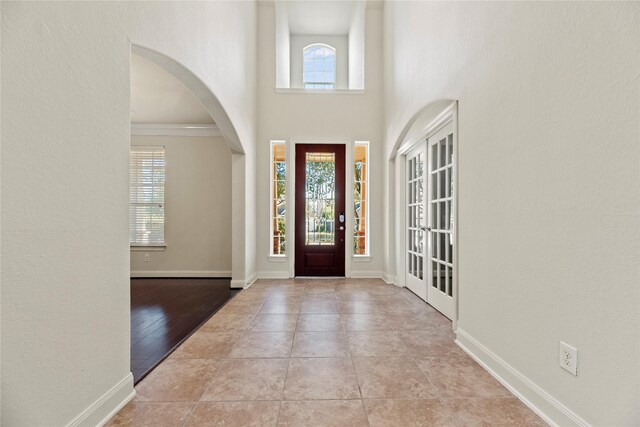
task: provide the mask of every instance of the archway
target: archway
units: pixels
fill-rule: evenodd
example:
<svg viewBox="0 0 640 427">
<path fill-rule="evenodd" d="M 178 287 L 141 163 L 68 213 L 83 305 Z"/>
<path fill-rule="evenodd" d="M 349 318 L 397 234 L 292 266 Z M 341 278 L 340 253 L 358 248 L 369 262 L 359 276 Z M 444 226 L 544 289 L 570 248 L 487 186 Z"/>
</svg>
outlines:
<svg viewBox="0 0 640 427">
<path fill-rule="evenodd" d="M 395 279 L 396 283 L 402 286 L 407 286 L 408 259 L 407 246 L 417 239 L 410 240 L 407 236 L 408 230 L 407 207 L 412 203 L 406 190 L 407 183 L 408 159 L 416 152 L 421 152 L 425 157 L 428 144 L 436 130 L 441 129 L 447 122 L 455 132 L 455 145 L 452 139 L 452 147 L 457 145 L 457 101 L 450 99 L 441 99 L 427 104 L 412 115 L 398 136 L 392 148 L 388 153 L 389 175 L 389 184 L 388 195 L 390 216 L 388 242 L 395 247 L 389 249 L 393 252 Z M 418 170 L 428 172 L 430 165 L 424 160 L 417 160 L 421 165 Z M 414 224 L 418 223 L 424 225 L 428 219 L 427 211 L 425 206 L 425 218 L 414 219 Z M 455 168 L 452 163 L 449 177 L 454 176 L 454 185 L 458 186 L 455 177 Z M 425 189 L 418 194 L 423 194 L 428 203 L 429 195 Z M 455 319 L 455 307 L 447 317 Z M 423 231 L 431 231 L 430 227 L 419 227 Z M 423 265 L 423 257 L 419 256 L 420 260 L 420 270 Z M 453 189 L 449 197 L 454 200 Z M 451 201 L 449 206 L 453 206 L 455 201 Z M 435 229 L 434 236 L 440 231 Z M 420 151 L 420 146 L 426 147 Z M 418 202 L 422 203 L 422 196 Z M 420 274 L 420 281 L 424 276 Z M 450 288 L 457 286 L 457 282 Z M 457 249 L 457 240 L 454 245 Z"/>
<path fill-rule="evenodd" d="M 168 56 L 144 47 L 132 45 L 131 85 L 132 125 L 131 177 L 136 198 L 132 198 L 131 245 L 131 303 L 132 371 L 137 382 L 167 355 L 161 348 L 173 348 L 225 302 L 230 296 L 229 277 L 234 288 L 246 285 L 245 259 L 246 211 L 244 200 L 246 193 L 246 154 L 233 123 L 218 99 L 205 83 L 188 68 Z M 154 327 L 173 330 L 171 336 L 164 336 L 164 340 L 148 340 L 152 328 L 135 326 L 145 322 L 136 320 L 146 316 L 151 321 L 157 317 Z M 212 133 L 199 133 L 195 131 L 214 122 Z M 159 199 L 147 200 L 149 194 L 156 194 L 156 187 L 163 196 Z M 160 224 L 157 239 L 148 238 L 156 232 L 153 222 Z M 148 96 L 155 91 L 160 96 Z M 188 296 L 183 290 L 188 286 Z M 146 281 L 139 278 L 153 278 Z M 176 319 L 182 319 L 179 326 Z"/>
<path fill-rule="evenodd" d="M 429 125 L 436 121 L 438 117 L 457 101 L 453 99 L 441 99 L 429 103 L 420 109 L 411 117 L 398 136 L 389 155 L 389 160 L 394 160 L 399 150 L 404 146 L 411 145 L 415 140 L 427 132 Z"/>
<path fill-rule="evenodd" d="M 224 137 L 233 154 L 244 154 L 245 152 L 237 133 L 230 119 L 221 103 L 214 94 L 204 82 L 187 68 L 180 63 L 165 55 L 151 49 L 137 45 L 132 44 L 131 49 L 132 53 L 139 55 L 157 64 L 175 77 L 185 85 L 199 100 L 213 118 Z"/>
<path fill-rule="evenodd" d="M 246 231 L 247 227 L 246 202 L 246 192 L 247 156 L 234 126 L 224 107 L 209 87 L 196 75 L 190 70 L 179 62 L 155 50 L 140 45 L 132 44 L 131 51 L 153 62 L 164 69 L 175 77 L 187 87 L 202 104 L 215 121 L 232 153 L 232 278 L 231 287 L 244 287 L 250 279 L 246 270 Z"/>
</svg>

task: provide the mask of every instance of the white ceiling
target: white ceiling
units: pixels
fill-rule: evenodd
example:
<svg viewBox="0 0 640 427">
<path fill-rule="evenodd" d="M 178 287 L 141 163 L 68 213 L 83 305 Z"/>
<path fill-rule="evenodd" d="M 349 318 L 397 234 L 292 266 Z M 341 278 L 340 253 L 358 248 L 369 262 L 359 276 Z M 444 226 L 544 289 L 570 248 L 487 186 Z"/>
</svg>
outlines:
<svg viewBox="0 0 640 427">
<path fill-rule="evenodd" d="M 132 54 L 131 75 L 131 122 L 137 124 L 210 124 L 214 123 L 212 118 L 199 101 L 180 81 L 156 64 L 140 56 Z"/>
<path fill-rule="evenodd" d="M 342 1 L 326 0 L 311 0 L 307 1 L 290 1 L 284 2 L 288 11 L 290 34 L 318 35 L 347 35 L 349 31 L 351 19 L 354 12 L 357 1 L 346 0 Z"/>
</svg>

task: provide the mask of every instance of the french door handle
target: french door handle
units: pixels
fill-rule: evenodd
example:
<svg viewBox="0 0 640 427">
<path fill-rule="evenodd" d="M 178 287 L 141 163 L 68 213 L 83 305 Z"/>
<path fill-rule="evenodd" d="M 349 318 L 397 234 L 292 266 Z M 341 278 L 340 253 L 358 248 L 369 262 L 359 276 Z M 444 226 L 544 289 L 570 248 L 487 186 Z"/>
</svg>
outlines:
<svg viewBox="0 0 640 427">
<path fill-rule="evenodd" d="M 424 226 L 420 228 L 422 229 L 420 230 L 425 231 L 432 231 L 432 227 L 428 226 Z"/>
</svg>

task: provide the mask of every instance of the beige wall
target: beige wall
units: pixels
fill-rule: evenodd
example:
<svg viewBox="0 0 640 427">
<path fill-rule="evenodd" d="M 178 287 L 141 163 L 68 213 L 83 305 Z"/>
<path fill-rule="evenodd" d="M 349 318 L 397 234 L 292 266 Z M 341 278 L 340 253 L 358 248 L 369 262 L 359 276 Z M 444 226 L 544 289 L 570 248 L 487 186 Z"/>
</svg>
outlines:
<svg viewBox="0 0 640 427">
<path fill-rule="evenodd" d="M 438 99 L 459 99 L 459 305 L 458 338 L 529 400 L 560 425 L 586 423 L 603 426 L 637 425 L 639 421 L 640 325 L 639 285 L 640 281 L 640 89 L 639 74 L 640 3 L 591 2 L 435 3 L 426 2 L 385 2 L 385 153 L 390 153 L 408 120 L 423 107 Z M 573 376 L 557 366 L 560 339 L 578 348 L 578 377 Z M 400 191 L 396 183 L 390 187 L 389 201 Z M 403 274 L 400 265 L 391 274 Z M 387 244 L 397 241 L 392 234 Z"/>
<path fill-rule="evenodd" d="M 378 9 L 368 9 L 366 17 L 366 93 L 348 93 L 336 95 L 295 93 L 276 93 L 274 89 L 276 52 L 275 45 L 275 12 L 273 6 L 263 5 L 258 8 L 259 22 L 259 67 L 263 72 L 259 73 L 259 108 L 258 175 L 260 179 L 257 186 L 258 216 L 257 253 L 258 274 L 263 277 L 289 277 L 292 257 L 285 261 L 270 259 L 269 221 L 270 217 L 269 158 L 271 140 L 331 142 L 363 140 L 370 141 L 370 198 L 371 258 L 366 262 L 352 262 L 350 255 L 347 260 L 347 275 L 351 263 L 351 271 L 359 275 L 381 276 L 382 270 L 382 236 L 375 233 L 382 223 L 382 216 L 377 214 L 382 211 L 382 141 L 381 136 L 382 124 L 382 11 Z M 288 221 L 288 228 L 293 227 L 292 221 Z M 347 248 L 352 248 L 347 239 Z M 347 208 L 347 216 L 352 213 Z"/>
<path fill-rule="evenodd" d="M 149 145 L 164 146 L 166 159 L 165 210 L 165 233 L 166 249 L 160 252 L 152 252 L 136 249 L 131 252 L 131 277 L 231 277 L 231 152 L 222 137 L 164 136 L 132 136 L 132 145 Z M 149 254 L 150 262 L 143 261 L 145 253 Z"/>
<path fill-rule="evenodd" d="M 254 241 L 255 209 L 253 205 L 256 99 L 256 5 L 251 2 L 189 2 L 183 3 L 159 2 L 2 2 L 1 127 L 2 155 L 1 177 L 2 301 L 1 319 L 2 361 L 2 424 L 9 426 L 62 426 L 73 421 L 80 425 L 97 425 L 133 393 L 130 371 L 130 315 L 128 218 L 130 127 L 129 77 L 131 42 L 166 54 L 195 74 L 200 84 L 210 88 L 225 108 L 247 155 L 237 157 L 238 182 L 243 186 L 233 227 L 242 238 L 238 243 L 243 253 L 238 269 L 244 272 L 252 270 L 254 244 L 245 251 L 244 241 Z"/>
</svg>

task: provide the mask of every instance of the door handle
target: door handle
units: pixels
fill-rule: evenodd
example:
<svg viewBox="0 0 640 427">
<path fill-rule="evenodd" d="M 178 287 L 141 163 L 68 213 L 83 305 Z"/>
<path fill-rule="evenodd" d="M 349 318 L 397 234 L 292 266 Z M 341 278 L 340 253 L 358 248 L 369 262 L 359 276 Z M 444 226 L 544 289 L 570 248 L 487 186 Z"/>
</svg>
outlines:
<svg viewBox="0 0 640 427">
<path fill-rule="evenodd" d="M 420 230 L 425 231 L 430 231 L 428 232 L 432 231 L 432 227 L 428 226 L 424 226 L 420 228 L 422 229 Z"/>
</svg>

